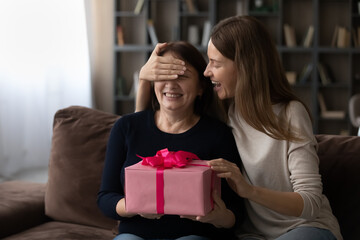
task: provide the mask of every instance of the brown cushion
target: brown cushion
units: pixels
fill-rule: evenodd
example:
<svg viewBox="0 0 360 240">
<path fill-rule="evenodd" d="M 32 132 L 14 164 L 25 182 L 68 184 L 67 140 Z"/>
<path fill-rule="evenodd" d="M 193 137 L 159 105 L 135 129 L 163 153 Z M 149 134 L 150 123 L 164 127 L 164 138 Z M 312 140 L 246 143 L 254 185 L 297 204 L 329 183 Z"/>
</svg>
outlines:
<svg viewBox="0 0 360 240">
<path fill-rule="evenodd" d="M 36 183 L 21 181 L 8 181 L 0 184 L 0 238 L 19 232 L 50 220 L 45 216 L 44 209 L 45 184 L 41 183 Z"/>
<path fill-rule="evenodd" d="M 45 197 L 45 213 L 54 220 L 100 227 L 108 229 L 113 229 L 117 222 L 104 216 L 100 211 L 96 204 L 97 193 L 100 187 L 101 177 L 105 156 L 106 146 L 111 128 L 116 120 L 119 116 L 84 107 L 73 106 L 58 111 L 55 115 L 53 126 L 53 132 L 48 181 Z"/>
<path fill-rule="evenodd" d="M 328 197 L 334 214 L 338 219 L 344 239 L 354 239 L 354 236 L 360 236 L 360 228 L 357 226 L 360 221 L 360 189 L 359 185 L 360 181 L 360 137 L 352 136 L 328 135 L 316 135 L 319 145 L 318 155 L 320 160 L 320 172 L 322 176 L 324 194 Z"/>
</svg>

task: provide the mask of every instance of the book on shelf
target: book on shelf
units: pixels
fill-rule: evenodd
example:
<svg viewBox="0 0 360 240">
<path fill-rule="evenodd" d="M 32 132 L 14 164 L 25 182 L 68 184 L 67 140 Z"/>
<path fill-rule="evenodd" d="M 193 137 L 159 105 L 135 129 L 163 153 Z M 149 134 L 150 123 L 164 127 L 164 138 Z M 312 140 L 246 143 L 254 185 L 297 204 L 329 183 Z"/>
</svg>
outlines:
<svg viewBox="0 0 360 240">
<path fill-rule="evenodd" d="M 297 74 L 295 71 L 286 71 L 286 77 L 290 85 L 294 85 L 296 84 L 296 80 Z"/>
<path fill-rule="evenodd" d="M 333 119 L 344 119 L 345 117 L 345 111 L 339 110 L 328 110 L 323 94 L 319 92 L 318 94 L 318 98 L 320 110 L 320 115 L 322 118 Z"/>
<path fill-rule="evenodd" d="M 124 38 L 123 29 L 121 25 L 118 25 L 116 29 L 117 29 L 117 45 L 119 46 L 123 46 L 124 44 Z"/>
<path fill-rule="evenodd" d="M 336 47 L 337 45 L 337 41 L 339 29 L 340 26 L 338 25 L 336 25 L 334 29 L 332 40 L 331 45 L 332 47 Z"/>
<path fill-rule="evenodd" d="M 351 32 L 348 30 L 346 30 L 346 42 L 345 40 L 346 47 L 350 47 L 351 45 Z"/>
<path fill-rule="evenodd" d="M 332 47 L 345 48 L 350 46 L 351 40 L 351 35 L 349 30 L 342 26 L 336 25 L 334 29 L 334 31 L 332 40 L 331 45 Z"/>
<path fill-rule="evenodd" d="M 294 47 L 298 44 L 296 44 L 296 39 L 295 30 L 292 26 L 288 24 L 284 24 L 283 29 L 284 27 L 284 32 L 285 42 L 287 47 Z"/>
<path fill-rule="evenodd" d="M 147 27 L 148 31 L 151 41 L 152 45 L 156 45 L 158 42 L 158 40 L 155 29 L 153 22 L 150 18 L 147 22 Z"/>
<path fill-rule="evenodd" d="M 248 15 L 249 3 L 249 1 L 247 0 L 237 0 L 236 3 L 236 15 L 239 16 Z"/>
<path fill-rule="evenodd" d="M 358 27 L 356 28 L 358 29 L 354 28 L 352 29 L 352 33 L 354 45 L 354 47 L 360 47 L 360 26 Z"/>
<path fill-rule="evenodd" d="M 337 42 L 337 47 L 341 48 L 345 48 L 350 46 L 350 32 L 344 27 L 339 27 L 338 31 Z"/>
<path fill-rule="evenodd" d="M 308 80 L 310 76 L 313 69 L 313 65 L 311 62 L 309 63 L 304 66 L 302 71 L 299 76 L 299 84 L 306 84 L 306 83 Z"/>
<path fill-rule="evenodd" d="M 194 0 L 185 0 L 185 2 L 186 10 L 190 13 L 197 13 L 198 11 L 198 10 L 195 4 Z"/>
<path fill-rule="evenodd" d="M 317 66 L 318 74 L 319 72 L 319 77 L 321 84 L 325 86 L 334 82 L 334 80 L 330 71 L 327 65 L 321 62 L 318 62 Z"/>
<path fill-rule="evenodd" d="M 312 44 L 314 33 L 314 29 L 313 25 L 310 25 L 308 28 L 307 32 L 304 39 L 303 44 L 304 47 L 310 47 Z"/>
<path fill-rule="evenodd" d="M 136 15 L 140 14 L 144 5 L 145 0 L 138 0 L 135 7 L 134 12 L 134 14 L 138 14 Z"/>
<path fill-rule="evenodd" d="M 356 31 L 354 27 L 352 30 L 352 34 L 354 47 L 359 47 L 358 37 Z"/>
<path fill-rule="evenodd" d="M 199 29 L 197 25 L 190 25 L 188 28 L 188 42 L 192 44 L 193 45 L 198 45 L 199 43 Z"/>
<path fill-rule="evenodd" d="M 204 47 L 207 47 L 210 37 L 211 29 L 211 24 L 209 20 L 206 20 L 204 23 L 203 30 L 202 41 L 201 45 Z"/>
</svg>

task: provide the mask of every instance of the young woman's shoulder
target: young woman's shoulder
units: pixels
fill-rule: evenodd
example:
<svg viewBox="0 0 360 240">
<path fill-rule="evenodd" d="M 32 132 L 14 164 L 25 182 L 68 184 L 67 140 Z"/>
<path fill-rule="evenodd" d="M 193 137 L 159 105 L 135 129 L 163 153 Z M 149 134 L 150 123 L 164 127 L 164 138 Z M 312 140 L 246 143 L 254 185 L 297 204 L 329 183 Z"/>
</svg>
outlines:
<svg viewBox="0 0 360 240">
<path fill-rule="evenodd" d="M 305 107 L 301 102 L 297 101 L 293 100 L 295 101 L 290 101 L 287 108 L 288 108 L 287 111 L 291 114 L 295 114 L 297 116 L 298 114 L 302 115 L 304 114 L 308 115 L 307 111 Z"/>
<path fill-rule="evenodd" d="M 311 136 L 313 131 L 312 126 L 312 121 L 310 116 L 306 109 L 306 108 L 301 102 L 297 101 L 292 101 L 288 104 L 286 113 L 288 121 L 292 127 L 294 127 L 299 130 L 303 134 Z"/>
<path fill-rule="evenodd" d="M 287 119 L 291 121 L 297 121 L 295 120 L 304 121 L 307 123 L 310 121 L 311 123 L 311 117 L 304 104 L 298 101 L 292 101 L 287 105 L 286 110 Z"/>
</svg>

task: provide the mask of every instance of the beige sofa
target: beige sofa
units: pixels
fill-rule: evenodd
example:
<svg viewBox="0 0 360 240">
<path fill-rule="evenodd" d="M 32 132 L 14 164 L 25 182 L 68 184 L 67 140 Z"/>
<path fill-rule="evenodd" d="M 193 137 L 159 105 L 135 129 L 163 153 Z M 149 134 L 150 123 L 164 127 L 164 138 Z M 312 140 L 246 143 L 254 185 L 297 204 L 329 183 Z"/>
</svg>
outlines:
<svg viewBox="0 0 360 240">
<path fill-rule="evenodd" d="M 31 239 L 37 240 L 44 239 L 78 240 L 83 239 L 111 239 L 115 236 L 118 223 L 103 216 L 96 205 L 96 196 L 99 188 L 108 135 L 113 124 L 119 116 L 84 107 L 72 106 L 58 111 L 54 118 L 51 154 L 49 165 L 49 174 L 47 184 L 16 181 L 0 183 L 0 239 L 10 240 Z M 346 240 L 358 239 L 360 235 L 360 229 L 358 225 L 360 221 L 360 137 L 349 137 L 330 135 L 316 135 L 319 145 L 320 171 L 323 177 L 324 193 L 328 196 L 334 212 L 340 222 L 342 234 Z"/>
</svg>

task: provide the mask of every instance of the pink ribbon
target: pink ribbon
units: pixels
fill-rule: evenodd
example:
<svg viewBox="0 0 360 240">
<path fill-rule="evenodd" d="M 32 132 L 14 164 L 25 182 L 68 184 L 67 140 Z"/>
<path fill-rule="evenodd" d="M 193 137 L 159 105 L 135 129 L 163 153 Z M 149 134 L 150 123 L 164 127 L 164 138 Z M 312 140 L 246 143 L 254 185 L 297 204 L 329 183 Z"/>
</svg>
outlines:
<svg viewBox="0 0 360 240">
<path fill-rule="evenodd" d="M 198 156 L 190 152 L 182 151 L 172 152 L 165 148 L 157 152 L 155 156 L 149 157 L 143 157 L 136 155 L 142 159 L 142 165 L 148 165 L 157 168 L 156 175 L 156 196 L 157 214 L 164 214 L 164 169 L 169 168 L 175 167 L 179 168 L 183 167 L 187 165 L 206 166 L 208 165 L 192 164 L 188 164 L 192 160 L 199 160 Z"/>
<path fill-rule="evenodd" d="M 170 151 L 169 152 L 167 148 L 160 150 L 155 154 L 157 155 L 150 157 L 142 157 L 138 155 L 136 155 L 142 159 L 142 165 L 149 165 L 153 167 L 160 167 L 169 168 L 176 167 L 178 168 L 186 166 L 191 160 L 199 160 L 199 157 L 191 152 L 181 151 L 174 152 Z"/>
</svg>

